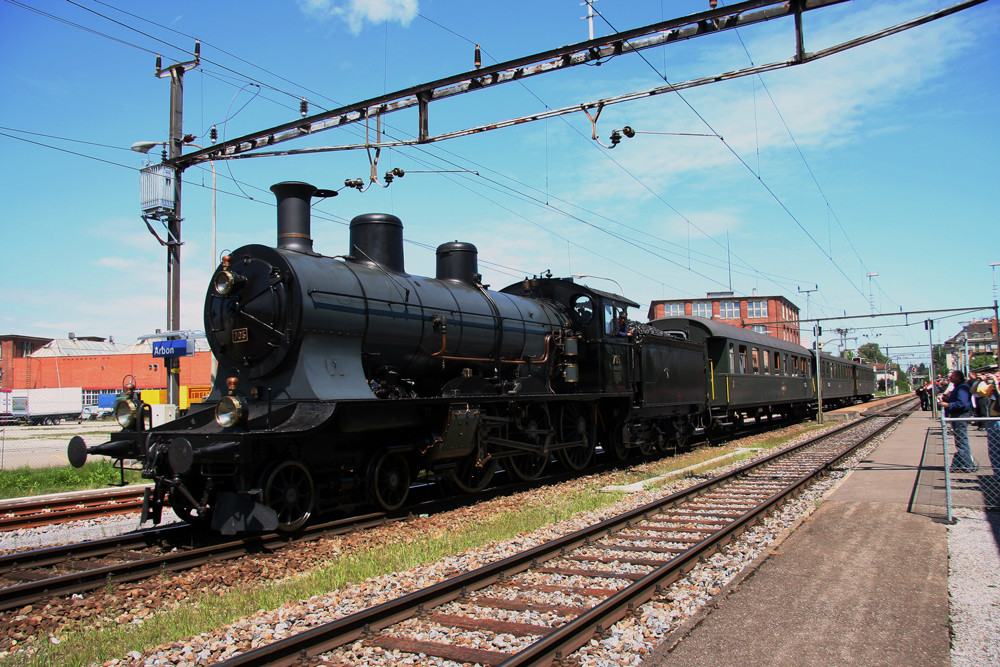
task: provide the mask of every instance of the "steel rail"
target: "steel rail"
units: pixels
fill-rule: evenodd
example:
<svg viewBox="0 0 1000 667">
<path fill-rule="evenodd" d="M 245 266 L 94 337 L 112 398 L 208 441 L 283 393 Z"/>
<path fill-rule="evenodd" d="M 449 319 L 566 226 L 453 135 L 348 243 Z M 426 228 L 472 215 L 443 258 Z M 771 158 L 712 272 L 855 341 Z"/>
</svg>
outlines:
<svg viewBox="0 0 1000 667">
<path fill-rule="evenodd" d="M 462 598 L 471 590 L 481 589 L 528 569 L 540 562 L 615 533 L 621 527 L 687 501 L 773 462 L 790 457 L 833 436 L 858 427 L 869 417 L 842 426 L 738 469 L 722 477 L 704 481 L 657 501 L 494 563 L 376 606 L 226 660 L 220 664 L 226 667 L 257 667 L 294 664 L 300 660 L 319 655 L 411 617 L 422 611 Z M 618 620 L 640 601 L 648 600 L 661 587 L 693 567 L 705 552 L 729 541 L 770 509 L 869 440 L 906 415 L 890 419 L 881 429 L 820 465 L 770 498 L 758 509 L 746 512 L 696 545 L 640 579 L 518 653 L 506 655 L 503 661 L 489 663 L 505 665 L 548 664 L 587 642 L 596 632 Z M 480 650 L 481 660 L 504 655 Z"/>
<path fill-rule="evenodd" d="M 232 559 L 263 548 L 275 549 L 299 542 L 374 527 L 388 521 L 382 513 L 374 513 L 313 526 L 300 535 L 294 536 L 284 533 L 271 533 L 200 547 L 88 569 L 51 577 L 45 577 L 22 584 L 0 588 L 0 612 L 28 604 L 45 597 L 79 593 L 102 587 L 110 581 L 117 583 L 136 581 L 165 572 L 175 572 L 193 568 L 210 561 Z M 124 544 L 147 544 L 152 536 L 161 539 L 165 536 L 158 532 L 172 530 L 168 528 L 141 533 L 131 538 L 131 542 L 116 538 L 4 556 L 0 561 L 0 573 L 9 578 L 19 575 L 18 567 L 35 566 L 35 558 L 45 565 L 54 565 L 71 560 L 97 557 L 128 552 Z M 183 525 L 176 528 L 190 530 L 190 526 Z"/>
<path fill-rule="evenodd" d="M 807 485 L 859 448 L 906 416 L 902 414 L 894 417 L 882 427 L 787 487 L 722 530 L 707 538 L 684 554 L 650 573 L 556 630 L 510 659 L 500 663 L 501 667 L 544 664 L 576 650 L 585 644 L 604 627 L 614 624 L 653 597 L 664 585 L 668 585 L 695 566 L 707 553 L 712 553 L 741 533 L 749 526 L 787 498 L 799 492 Z"/>
<path fill-rule="evenodd" d="M 143 489 L 128 488 L 108 491 L 101 494 L 78 497 L 33 498 L 28 501 L 0 504 L 0 513 L 8 516 L 0 516 L 0 531 L 7 531 L 78 520 L 90 519 L 112 514 L 128 513 L 140 510 L 142 506 Z"/>
<path fill-rule="evenodd" d="M 179 524 L 78 543 L 59 545 L 21 552 L 0 555 L 0 576 L 29 568 L 38 568 L 49 567 L 65 561 L 99 558 L 118 552 L 149 547 L 157 542 L 167 542 L 178 543 L 184 540 L 191 530 L 189 525 Z M 0 588 L 0 600 L 4 589 Z"/>
</svg>

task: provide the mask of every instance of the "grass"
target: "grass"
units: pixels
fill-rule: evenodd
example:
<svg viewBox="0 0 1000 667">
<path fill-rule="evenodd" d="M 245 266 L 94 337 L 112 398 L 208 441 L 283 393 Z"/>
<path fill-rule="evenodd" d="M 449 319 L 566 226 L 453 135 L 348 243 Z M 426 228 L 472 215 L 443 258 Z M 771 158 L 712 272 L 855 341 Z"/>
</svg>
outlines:
<svg viewBox="0 0 1000 667">
<path fill-rule="evenodd" d="M 121 473 L 110 460 L 88 462 L 79 470 L 70 466 L 60 467 L 34 468 L 24 467 L 7 470 L 0 470 L 0 499 L 4 499 L 90 489 L 97 489 L 119 484 L 121 480 Z M 126 482 L 133 483 L 140 481 L 139 472 L 126 470 L 125 478 Z"/>
</svg>

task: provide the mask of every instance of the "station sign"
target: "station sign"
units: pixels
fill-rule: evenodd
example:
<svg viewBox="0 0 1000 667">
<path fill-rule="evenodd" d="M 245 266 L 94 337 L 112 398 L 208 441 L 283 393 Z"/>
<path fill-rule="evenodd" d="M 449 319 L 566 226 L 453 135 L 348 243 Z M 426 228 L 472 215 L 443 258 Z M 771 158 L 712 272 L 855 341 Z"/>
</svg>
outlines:
<svg viewBox="0 0 1000 667">
<path fill-rule="evenodd" d="M 194 355 L 195 341 L 192 339 L 177 339 L 173 340 L 155 341 L 152 345 L 152 356 L 155 358 L 164 358 L 190 356 Z"/>
</svg>

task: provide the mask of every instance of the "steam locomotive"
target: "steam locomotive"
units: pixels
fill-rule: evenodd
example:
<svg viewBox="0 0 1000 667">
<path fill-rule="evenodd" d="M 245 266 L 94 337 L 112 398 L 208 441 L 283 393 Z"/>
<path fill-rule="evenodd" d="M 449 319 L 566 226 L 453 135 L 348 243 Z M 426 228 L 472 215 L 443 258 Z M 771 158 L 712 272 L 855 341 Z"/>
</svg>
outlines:
<svg viewBox="0 0 1000 667">
<path fill-rule="evenodd" d="M 68 459 L 79 468 L 92 453 L 141 464 L 143 477 L 154 481 L 144 501 L 143 520 L 158 522 L 166 505 L 184 519 L 223 533 L 279 529 L 294 532 L 320 511 L 370 506 L 390 511 L 403 506 L 415 479 L 435 480 L 457 493 L 474 493 L 487 487 L 500 469 L 520 480 L 534 481 L 555 461 L 572 470 L 586 469 L 598 449 L 616 458 L 678 450 L 697 429 L 712 433 L 733 428 L 748 417 L 779 414 L 801 417 L 816 408 L 815 373 L 808 350 L 781 340 L 700 318 L 670 318 L 642 324 L 627 317 L 635 301 L 551 275 L 531 277 L 495 292 L 482 285 L 475 245 L 455 241 L 437 247 L 436 278 L 409 275 L 404 269 L 402 222 L 390 214 L 362 214 L 350 222 L 350 254 L 331 258 L 313 251 L 309 214 L 312 198 L 330 194 L 304 182 L 283 182 L 271 187 L 277 198 L 277 246 L 246 245 L 223 258 L 205 298 L 204 325 L 219 371 L 210 397 L 178 420 L 152 427 L 135 387 L 127 385 L 114 410 L 122 429 L 103 444 L 89 447 L 78 435 L 68 445 Z M 823 356 L 823 403 L 869 399 L 874 392 L 874 374 L 859 363 Z"/>
</svg>

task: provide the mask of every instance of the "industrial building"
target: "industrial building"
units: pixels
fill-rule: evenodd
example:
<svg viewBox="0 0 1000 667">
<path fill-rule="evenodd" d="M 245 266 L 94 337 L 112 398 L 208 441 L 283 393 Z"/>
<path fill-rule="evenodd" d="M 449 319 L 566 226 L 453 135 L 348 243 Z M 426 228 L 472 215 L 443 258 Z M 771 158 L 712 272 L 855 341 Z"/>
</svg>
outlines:
<svg viewBox="0 0 1000 667">
<path fill-rule="evenodd" d="M 0 391 L 49 388 L 80 387 L 83 391 L 83 405 L 97 405 L 100 394 L 118 394 L 121 390 L 124 377 L 133 376 L 137 388 L 147 390 L 165 390 L 167 382 L 164 359 L 153 356 L 154 340 L 144 340 L 129 344 L 116 343 L 111 337 L 77 336 L 71 333 L 63 340 L 11 334 L 0 336 Z M 211 383 L 212 357 L 209 346 L 203 338 L 194 339 L 194 355 L 180 358 L 180 384 L 185 387 L 209 387 Z"/>
</svg>

